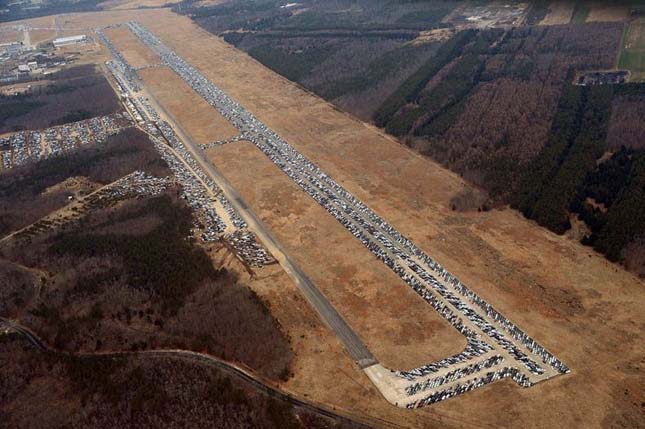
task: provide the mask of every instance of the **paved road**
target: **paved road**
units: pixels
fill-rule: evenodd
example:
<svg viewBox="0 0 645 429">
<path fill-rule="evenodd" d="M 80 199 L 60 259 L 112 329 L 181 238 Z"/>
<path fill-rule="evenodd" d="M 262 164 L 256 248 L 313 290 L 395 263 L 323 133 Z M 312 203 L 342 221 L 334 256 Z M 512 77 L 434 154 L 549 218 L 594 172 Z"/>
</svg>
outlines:
<svg viewBox="0 0 645 429">
<path fill-rule="evenodd" d="M 41 339 L 29 329 L 22 326 L 9 319 L 4 318 L 0 316 L 0 327 L 4 326 L 5 327 L 9 328 L 22 335 L 35 347 L 42 351 L 45 351 L 49 349 L 45 342 Z"/>
<path fill-rule="evenodd" d="M 357 363 L 361 369 L 378 363 L 376 359 L 358 336 L 323 294 L 286 252 L 268 229 L 250 208 L 228 181 L 213 165 L 204 155 L 203 151 L 182 128 L 172 115 L 155 99 L 154 95 L 147 91 L 150 103 L 158 112 L 163 114 L 192 155 L 202 168 L 220 188 L 233 207 L 247 223 L 250 230 L 254 232 L 259 239 L 294 281 L 309 303 L 314 308 L 321 318 L 335 333 L 342 342 L 350 355 Z"/>
</svg>

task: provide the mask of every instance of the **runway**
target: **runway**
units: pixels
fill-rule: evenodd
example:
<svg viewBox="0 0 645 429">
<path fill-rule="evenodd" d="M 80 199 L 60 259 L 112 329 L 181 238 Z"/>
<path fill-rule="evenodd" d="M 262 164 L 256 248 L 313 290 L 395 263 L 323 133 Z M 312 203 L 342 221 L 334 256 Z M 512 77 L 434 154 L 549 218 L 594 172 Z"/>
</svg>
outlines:
<svg viewBox="0 0 645 429">
<path fill-rule="evenodd" d="M 286 272 L 294 281 L 309 303 L 328 327 L 333 330 L 343 344 L 353 360 L 362 368 L 368 367 L 378 362 L 363 342 L 319 289 L 313 283 L 303 271 L 286 252 L 274 236 L 250 208 L 228 181 L 204 155 L 203 151 L 199 146 L 164 107 L 155 98 L 151 91 L 146 91 L 150 103 L 173 128 L 200 166 L 217 185 L 231 204 L 248 225 L 249 229 L 253 232 Z"/>
</svg>

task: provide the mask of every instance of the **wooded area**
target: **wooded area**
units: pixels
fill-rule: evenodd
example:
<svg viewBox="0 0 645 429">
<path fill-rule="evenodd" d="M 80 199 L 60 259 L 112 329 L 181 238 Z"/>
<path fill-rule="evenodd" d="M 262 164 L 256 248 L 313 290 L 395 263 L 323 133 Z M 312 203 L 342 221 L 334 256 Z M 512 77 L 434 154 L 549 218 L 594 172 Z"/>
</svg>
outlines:
<svg viewBox="0 0 645 429">
<path fill-rule="evenodd" d="M 38 299 L 22 297 L 23 306 L 16 305 L 12 312 L 20 311 L 26 323 L 57 348 L 71 351 L 122 350 L 142 350 L 152 348 L 178 348 L 206 352 L 232 361 L 244 363 L 265 376 L 276 379 L 288 379 L 291 356 L 290 344 L 277 323 L 259 297 L 222 264 L 227 254 L 222 252 L 214 259 L 190 237 L 193 219 L 190 209 L 178 198 L 179 190 L 171 187 L 163 195 L 127 201 L 116 206 L 93 210 L 78 222 L 2 249 L 2 257 L 20 266 L 45 273 Z M 7 291 L 20 291 L 21 284 L 5 284 Z"/>
<path fill-rule="evenodd" d="M 40 129 L 76 120 L 111 114 L 119 110 L 120 106 L 118 99 L 105 77 L 92 66 L 78 66 L 66 70 L 49 85 L 35 85 L 33 89 L 24 94 L 9 96 L 0 96 L 0 134 L 12 131 L 31 129 Z"/>
<path fill-rule="evenodd" d="M 46 421 L 49 426 L 66 427 L 124 427 L 129 426 L 152 427 L 227 427 L 300 428 L 348 428 L 353 426 L 296 408 L 282 399 L 268 396 L 238 378 L 233 377 L 207 363 L 177 357 L 131 356 L 106 356 L 80 357 L 39 351 L 15 334 L 0 337 L 0 387 L 3 391 L 0 412 L 6 425 L 18 427 L 35 427 Z M 46 397 L 47 401 L 40 401 L 34 411 L 34 397 Z"/>
<path fill-rule="evenodd" d="M 96 206 L 76 220 L 56 228 L 44 228 L 22 240 L 0 247 L 0 271 L 5 281 L 1 297 L 6 298 L 3 315 L 8 317 L 20 313 L 26 323 L 52 344 L 64 350 L 137 350 L 158 347 L 193 349 L 243 363 L 269 378 L 286 379 L 290 374 L 291 352 L 289 342 L 265 305 L 253 291 L 224 266 L 232 257 L 221 243 L 212 256 L 190 236 L 194 220 L 190 210 L 179 197 L 179 190 L 173 186 L 159 196 L 123 201 L 114 206 Z M 33 222 L 47 214 L 70 203 L 67 196 L 88 194 L 103 184 L 110 183 L 138 169 L 161 178 L 171 173 L 145 134 L 131 127 L 101 144 L 91 145 L 34 163 L 2 172 L 0 184 L 3 235 Z"/>
</svg>

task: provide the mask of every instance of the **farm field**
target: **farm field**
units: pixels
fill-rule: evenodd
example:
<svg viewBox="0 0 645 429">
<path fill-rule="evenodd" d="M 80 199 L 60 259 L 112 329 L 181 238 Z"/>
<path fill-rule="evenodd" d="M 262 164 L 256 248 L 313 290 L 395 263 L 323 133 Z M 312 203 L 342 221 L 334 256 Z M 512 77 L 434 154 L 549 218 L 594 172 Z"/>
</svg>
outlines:
<svg viewBox="0 0 645 429">
<path fill-rule="evenodd" d="M 575 5 L 575 2 L 572 0 L 570 1 L 563 1 L 553 2 L 553 1 L 549 3 L 549 13 L 545 17 L 538 25 L 559 25 L 568 24 L 571 20 L 571 19 Z"/>
<path fill-rule="evenodd" d="M 120 27 L 118 28 L 110 28 L 105 31 L 106 34 L 114 44 L 123 54 L 129 64 L 136 68 L 154 65 L 159 62 L 159 58 L 142 44 L 132 33 L 125 28 Z"/>
<path fill-rule="evenodd" d="M 450 199 L 470 186 L 455 174 L 410 151 L 371 126 L 354 119 L 274 73 L 191 22 L 166 10 L 141 11 L 138 19 L 169 46 L 389 222 L 572 368 L 572 373 L 523 390 L 508 379 L 430 407 L 412 411 L 399 409 L 387 403 L 341 348 L 340 344 L 315 316 L 283 272 L 272 266 L 248 285 L 267 301 L 272 313 L 289 334 L 294 352 L 293 377 L 280 385 L 283 389 L 318 403 L 410 427 L 460 427 L 470 424 L 490 426 L 607 426 L 615 422 L 631 428 L 641 423 L 641 382 L 643 315 L 642 281 L 576 243 L 549 233 L 507 208 L 481 213 L 458 213 L 451 210 Z M 299 257 L 306 271 L 357 330 L 384 365 L 405 367 L 453 350 L 461 345 L 430 308 L 421 304 L 396 277 L 379 265 L 354 239 L 271 164 L 255 147 L 239 141 L 208 152 L 211 159 L 287 247 L 304 249 Z M 182 97 L 163 96 L 178 87 L 168 76 L 154 76 L 162 70 L 153 68 L 142 71 L 145 83 L 154 89 L 156 80 L 167 85 L 154 94 L 197 141 L 212 136 L 209 131 L 199 137 L 199 127 L 216 119 L 199 116 L 209 108 L 195 94 L 181 90 Z M 127 11 L 65 15 L 64 21 L 71 25 L 97 26 L 131 19 Z M 203 118 L 191 125 L 191 117 Z M 191 108 L 193 114 L 179 115 Z"/>
<path fill-rule="evenodd" d="M 582 1 L 578 1 L 574 9 L 574 10 L 571 22 L 575 24 L 584 24 L 587 20 L 591 11 L 590 7 L 586 2 Z"/>
<path fill-rule="evenodd" d="M 591 9 L 586 22 L 593 22 L 598 21 L 609 22 L 607 21 L 618 22 L 625 21 L 628 17 L 630 6 L 627 4 L 607 4 L 610 2 L 591 2 Z M 621 3 L 620 1 L 615 3 Z"/>
<path fill-rule="evenodd" d="M 645 18 L 640 18 L 629 23 L 623 38 L 623 44 L 619 59 L 618 66 L 621 69 L 625 69 L 629 70 L 633 73 L 632 80 L 640 81 L 645 80 Z"/>
</svg>

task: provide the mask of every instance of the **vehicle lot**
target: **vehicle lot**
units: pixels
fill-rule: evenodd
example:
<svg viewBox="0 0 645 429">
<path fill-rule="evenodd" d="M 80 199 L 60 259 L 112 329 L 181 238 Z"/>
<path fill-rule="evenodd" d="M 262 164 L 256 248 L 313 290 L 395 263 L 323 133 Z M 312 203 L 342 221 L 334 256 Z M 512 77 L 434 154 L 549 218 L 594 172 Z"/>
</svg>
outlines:
<svg viewBox="0 0 645 429">
<path fill-rule="evenodd" d="M 262 219 L 322 291 L 356 331 L 383 365 L 397 369 L 410 369 L 461 351 L 466 343 L 465 339 L 437 314 L 429 310 L 423 300 L 402 285 L 400 279 L 377 260 L 353 237 L 319 205 L 305 194 L 250 142 L 238 142 L 208 152 L 213 163 L 232 183 L 252 208 Z M 252 177 L 245 173 L 245 165 L 255 165 L 255 173 Z M 325 267 L 320 267 L 320 261 L 325 261 Z"/>
<path fill-rule="evenodd" d="M 159 58 L 143 45 L 141 43 L 133 34 L 120 26 L 119 28 L 114 28 L 106 29 L 105 33 L 116 47 L 122 52 L 130 65 L 135 68 L 139 68 L 153 65 L 159 62 Z"/>
<path fill-rule="evenodd" d="M 125 57 L 105 33 L 105 29 L 97 29 L 97 35 L 103 44 L 112 54 L 112 59 L 105 63 L 114 80 L 115 88 L 121 96 L 125 107 L 134 121 L 138 123 L 140 129 L 147 133 L 152 144 L 173 173 L 175 178 L 181 185 L 181 194 L 191 208 L 195 217 L 192 235 L 206 243 L 221 243 L 239 257 L 247 269 L 251 272 L 251 267 L 259 268 L 273 262 L 271 255 L 258 242 L 254 234 L 247 229 L 247 225 L 215 182 L 206 173 L 187 147 L 188 144 L 196 144 L 174 123 L 175 119 L 158 103 L 157 99 L 145 90 L 136 70 L 127 61 Z"/>
<path fill-rule="evenodd" d="M 41 130 L 22 131 L 0 137 L 0 165 L 0 171 L 8 169 L 50 157 L 59 155 L 84 145 L 104 142 L 106 138 L 131 125 L 128 116 L 119 112 L 114 114 L 66 124 Z"/>
<path fill-rule="evenodd" d="M 294 289 L 280 286 L 280 276 L 261 288 L 297 344 L 294 376 L 284 387 L 325 403 L 418 427 L 425 425 L 458 426 L 470 423 L 485 425 L 601 425 L 639 415 L 640 406 L 633 408 L 631 399 L 638 390 L 638 366 L 644 352 L 637 341 L 642 331 L 642 282 L 576 244 L 549 234 L 507 209 L 475 215 L 450 212 L 448 199 L 466 186 L 458 177 L 410 152 L 285 81 L 184 19 L 159 11 L 142 12 L 142 20 L 178 52 L 283 137 L 399 229 L 520 326 L 526 326 L 530 333 L 575 369 L 573 373 L 525 390 L 506 380 L 455 399 L 410 413 L 388 405 L 340 352 L 336 341 L 327 334 L 319 341 L 298 337 L 325 332 L 297 298 L 283 297 L 281 291 Z M 128 21 L 127 14 L 75 15 L 85 22 L 103 23 L 112 20 Z M 240 147 L 235 144 L 220 148 L 230 150 Z M 317 268 L 323 270 L 327 262 L 323 260 Z M 509 423 L 508 415 L 517 416 Z"/>
<path fill-rule="evenodd" d="M 397 228 L 446 265 L 448 269 L 521 326 L 531 326 L 531 333 L 539 340 L 556 339 L 547 345 L 575 369 L 563 391 L 562 381 L 555 380 L 527 390 L 511 388 L 507 381 L 436 406 L 436 410 L 457 417 L 465 407 L 474 411 L 480 422 L 495 422 L 488 411 L 493 397 L 527 417 L 522 418 L 544 421 L 547 417 L 534 415 L 535 401 L 549 405 L 553 411 L 547 419 L 595 421 L 602 420 L 603 410 L 590 415 L 588 411 L 572 412 L 566 401 L 566 390 L 584 396 L 586 403 L 608 404 L 608 398 L 587 388 L 591 371 L 585 371 L 585 377 L 577 375 L 586 360 L 585 347 L 575 347 L 580 330 L 587 331 L 597 322 L 591 318 L 579 315 L 571 325 L 560 323 L 580 311 L 575 308 L 592 308 L 601 303 L 609 281 L 633 299 L 640 283 L 628 274 L 617 270 L 595 255 L 589 256 L 580 246 L 558 238 L 532 225 L 510 210 L 461 215 L 449 211 L 449 198 L 465 186 L 460 179 L 379 135 L 372 129 L 334 110 L 322 101 L 312 97 L 216 39 L 207 40 L 199 29 L 176 32 L 171 36 L 162 23 L 145 22 L 183 56 L 268 125 L 352 192 L 392 222 Z M 611 328 L 595 326 L 587 339 L 595 350 L 602 344 L 617 344 Z M 593 383 L 610 383 L 614 386 L 624 378 L 619 370 L 611 374 L 592 375 Z M 620 327 L 620 317 L 611 316 L 608 325 Z M 620 312 L 634 313 L 633 304 L 626 304 Z M 192 30 L 192 49 L 183 48 L 190 40 Z M 432 419 L 432 412 L 419 414 Z M 610 354 L 601 359 L 613 360 Z"/>
<path fill-rule="evenodd" d="M 207 103 L 195 94 L 193 90 L 174 73 L 166 68 L 148 68 L 139 72 L 146 86 L 173 116 L 181 123 L 183 128 L 188 132 L 197 144 L 206 144 L 218 140 L 230 139 L 240 133 L 215 110 L 209 107 Z"/>
<path fill-rule="evenodd" d="M 77 221 L 93 210 L 107 208 L 115 205 L 124 200 L 146 196 L 155 196 L 161 193 L 173 182 L 168 178 L 160 178 L 148 175 L 140 171 L 136 171 L 102 187 L 97 190 L 72 202 L 68 205 L 47 215 L 31 225 L 16 231 L 0 239 L 0 243 L 4 246 L 13 241 L 28 241 L 39 235 L 65 229 L 69 223 Z"/>
<path fill-rule="evenodd" d="M 408 370 L 388 369 L 379 364 L 351 329 L 337 315 L 336 311 L 302 272 L 300 267 L 291 263 L 289 255 L 279 250 L 280 246 L 259 224 L 246 208 L 246 203 L 234 206 L 246 212 L 244 219 L 255 224 L 254 230 L 283 266 L 300 285 L 309 302 L 340 338 L 352 357 L 390 402 L 401 407 L 416 408 L 435 403 L 509 376 L 524 388 L 557 375 L 569 373 L 568 367 L 456 278 L 373 211 L 315 165 L 168 47 L 143 25 L 130 21 L 127 26 L 147 46 L 161 57 L 163 64 L 171 69 L 188 84 L 209 104 L 218 111 L 307 194 L 328 212 L 375 256 L 389 268 L 467 339 L 467 346 L 460 353 Z M 223 182 L 219 172 L 206 164 L 202 164 L 215 183 Z M 227 198 L 240 199 L 228 183 L 224 187 Z M 190 151 L 199 151 L 192 142 L 186 141 Z M 114 51 L 115 61 L 123 63 L 121 54 Z M 171 137 L 170 146 L 181 146 L 180 142 Z M 110 41 L 105 41 L 105 45 L 115 50 Z M 145 112 L 134 115 L 139 121 Z M 122 64 L 119 69 L 132 68 Z M 160 127 L 165 137 L 167 131 Z M 201 155 L 193 153 L 200 160 Z"/>
</svg>

